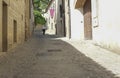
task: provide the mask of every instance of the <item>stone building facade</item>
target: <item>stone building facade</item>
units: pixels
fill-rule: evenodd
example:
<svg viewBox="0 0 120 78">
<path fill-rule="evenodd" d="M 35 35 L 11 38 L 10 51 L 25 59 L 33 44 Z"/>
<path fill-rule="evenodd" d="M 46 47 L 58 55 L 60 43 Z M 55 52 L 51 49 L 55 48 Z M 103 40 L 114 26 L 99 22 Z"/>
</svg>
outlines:
<svg viewBox="0 0 120 78">
<path fill-rule="evenodd" d="M 119 38 L 120 30 L 120 21 L 119 23 L 120 17 L 120 13 L 119 8 L 120 10 L 119 4 L 119 0 L 109 0 L 109 3 L 108 0 L 55 0 L 56 2 L 56 24 L 57 34 L 59 35 L 63 35 L 67 37 L 72 39 L 85 40 L 90 40 L 94 42 L 96 44 L 114 51 L 118 53 L 120 53 L 120 36 Z M 60 5 L 62 5 L 62 9 L 60 9 Z M 60 11 L 62 11 L 62 15 L 61 13 Z M 62 17 L 62 18 L 60 17 L 61 15 Z"/>
<path fill-rule="evenodd" d="M 24 42 L 30 35 L 29 36 L 30 30 L 29 32 L 30 18 L 30 7 L 29 3 L 30 4 L 29 0 L 0 0 L 0 52 L 5 52 L 16 46 L 16 45 Z"/>
<path fill-rule="evenodd" d="M 65 23 L 65 5 L 64 0 L 56 0 L 56 31 L 57 29 L 56 33 L 57 35 L 62 36 L 66 36 L 66 32 Z"/>
<path fill-rule="evenodd" d="M 30 36 L 33 34 L 35 26 L 34 17 L 34 12 L 33 14 L 34 10 L 34 7 L 33 0 L 30 0 Z"/>
</svg>

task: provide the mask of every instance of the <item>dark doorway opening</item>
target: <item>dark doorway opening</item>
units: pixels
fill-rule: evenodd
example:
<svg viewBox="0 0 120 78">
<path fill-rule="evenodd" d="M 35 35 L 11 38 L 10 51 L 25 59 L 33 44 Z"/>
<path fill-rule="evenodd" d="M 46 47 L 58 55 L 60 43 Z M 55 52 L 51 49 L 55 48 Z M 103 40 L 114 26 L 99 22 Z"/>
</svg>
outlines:
<svg viewBox="0 0 120 78">
<path fill-rule="evenodd" d="M 84 11 L 84 36 L 86 40 L 92 40 L 92 20 L 91 7 L 91 0 L 86 0 L 86 1 L 83 7 Z"/>
<path fill-rule="evenodd" d="M 7 20 L 8 14 L 8 9 L 7 5 L 3 0 L 2 4 L 2 8 L 3 6 L 2 11 L 2 51 L 5 52 L 7 51 L 7 26 L 8 18 Z"/>
<path fill-rule="evenodd" d="M 65 0 L 62 0 L 62 5 L 63 9 L 62 7 L 63 20 L 63 29 L 64 37 L 66 37 L 66 23 L 65 18 L 66 20 L 65 15 Z"/>
<path fill-rule="evenodd" d="M 25 19 L 25 39 L 23 40 L 27 41 L 27 24 Z"/>
<path fill-rule="evenodd" d="M 14 25 L 13 30 L 13 38 L 14 36 L 13 40 L 15 44 L 17 41 L 17 21 L 15 19 L 13 22 Z"/>
</svg>

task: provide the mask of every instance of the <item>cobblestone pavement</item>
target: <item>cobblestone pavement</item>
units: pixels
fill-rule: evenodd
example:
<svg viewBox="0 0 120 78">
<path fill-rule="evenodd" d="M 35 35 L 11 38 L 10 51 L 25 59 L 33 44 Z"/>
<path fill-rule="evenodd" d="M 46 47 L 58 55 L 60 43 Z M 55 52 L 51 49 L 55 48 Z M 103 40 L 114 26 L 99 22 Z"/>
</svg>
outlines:
<svg viewBox="0 0 120 78">
<path fill-rule="evenodd" d="M 44 35 L 46 36 L 41 35 L 40 31 L 39 30 L 35 30 L 35 33 L 33 37 L 29 40 L 23 44 L 15 48 L 15 49 L 1 55 L 0 56 L 0 78 L 117 78 L 116 76 L 109 71 L 98 64 L 90 58 L 83 54 L 71 45 L 64 41 L 63 41 L 56 36 L 52 35 Z"/>
</svg>

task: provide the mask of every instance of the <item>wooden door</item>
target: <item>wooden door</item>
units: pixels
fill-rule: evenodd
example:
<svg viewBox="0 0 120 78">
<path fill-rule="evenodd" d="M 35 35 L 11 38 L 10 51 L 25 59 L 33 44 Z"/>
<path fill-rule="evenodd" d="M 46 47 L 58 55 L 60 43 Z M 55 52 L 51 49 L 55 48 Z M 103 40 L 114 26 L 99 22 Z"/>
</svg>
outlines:
<svg viewBox="0 0 120 78">
<path fill-rule="evenodd" d="M 86 40 L 91 40 L 92 38 L 92 21 L 91 8 L 91 0 L 86 0 L 86 1 L 83 7 L 84 11 L 84 36 Z"/>
</svg>

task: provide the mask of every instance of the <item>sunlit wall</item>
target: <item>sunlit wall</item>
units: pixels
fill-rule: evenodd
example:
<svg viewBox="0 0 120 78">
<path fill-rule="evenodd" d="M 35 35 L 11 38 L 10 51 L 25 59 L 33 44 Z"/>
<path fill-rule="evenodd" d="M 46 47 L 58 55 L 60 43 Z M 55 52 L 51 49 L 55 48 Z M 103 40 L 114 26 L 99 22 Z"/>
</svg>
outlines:
<svg viewBox="0 0 120 78">
<path fill-rule="evenodd" d="M 70 8 L 71 22 L 71 39 L 84 39 L 84 27 L 83 14 L 83 9 L 82 8 L 78 9 L 75 9 L 74 2 L 74 0 L 70 0 Z"/>
<path fill-rule="evenodd" d="M 120 32 L 120 7 L 119 3 L 120 1 L 118 0 L 92 0 L 92 19 L 93 23 L 92 21 L 93 29 L 93 39 L 99 43 L 99 44 L 108 48 L 114 49 L 120 47 L 120 34 L 119 36 Z"/>
</svg>

